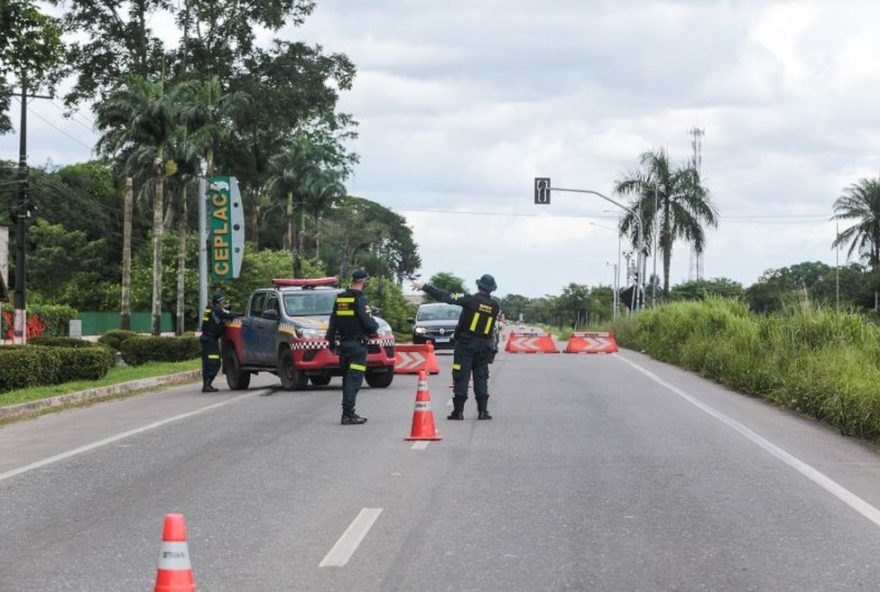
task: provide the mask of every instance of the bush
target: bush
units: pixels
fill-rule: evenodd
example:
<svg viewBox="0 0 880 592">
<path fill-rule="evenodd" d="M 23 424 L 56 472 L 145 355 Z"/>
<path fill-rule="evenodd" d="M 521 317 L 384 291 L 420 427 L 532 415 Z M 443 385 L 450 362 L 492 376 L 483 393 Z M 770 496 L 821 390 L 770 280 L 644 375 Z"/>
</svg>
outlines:
<svg viewBox="0 0 880 592">
<path fill-rule="evenodd" d="M 120 350 L 124 361 L 130 365 L 139 365 L 149 362 L 156 361 L 175 362 L 198 358 L 201 354 L 199 339 L 193 336 L 169 337 L 134 336 L 121 343 Z"/>
<path fill-rule="evenodd" d="M 108 346 L 117 351 L 121 351 L 121 344 L 129 338 L 137 336 L 136 332 L 125 330 L 112 330 L 103 334 L 98 340 L 98 342 Z"/>
<path fill-rule="evenodd" d="M 0 392 L 40 385 L 56 384 L 76 380 L 98 380 L 104 376 L 114 363 L 114 357 L 108 348 L 98 345 L 87 347 L 67 347 L 30 345 L 0 348 Z"/>
<path fill-rule="evenodd" d="M 27 328 L 29 338 L 40 336 L 66 336 L 69 332 L 69 321 L 76 318 L 78 313 L 74 308 L 66 305 L 34 305 L 27 308 L 28 319 Z M 0 309 L 0 327 L 4 332 L 6 339 L 12 339 L 13 305 L 7 304 Z"/>
</svg>

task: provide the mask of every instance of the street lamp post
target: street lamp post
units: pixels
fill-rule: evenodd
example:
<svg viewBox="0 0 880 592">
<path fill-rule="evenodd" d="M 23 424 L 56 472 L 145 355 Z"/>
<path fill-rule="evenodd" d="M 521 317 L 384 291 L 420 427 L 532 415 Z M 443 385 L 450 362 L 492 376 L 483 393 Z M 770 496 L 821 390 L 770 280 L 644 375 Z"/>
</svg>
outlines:
<svg viewBox="0 0 880 592">
<path fill-rule="evenodd" d="M 612 316 L 613 320 L 616 320 L 618 315 L 618 308 L 619 286 L 619 271 L 618 264 L 609 262 L 606 262 L 606 266 L 612 266 L 613 268 L 614 287 L 613 300 L 613 307 Z"/>
<path fill-rule="evenodd" d="M 633 306 L 633 310 L 639 310 L 642 291 L 641 285 L 644 279 L 642 260 L 644 256 L 644 239 L 643 224 L 640 216 L 637 211 L 618 202 L 597 191 L 589 190 L 549 187 L 545 188 L 550 191 L 556 191 L 578 193 L 589 194 L 597 196 L 632 214 L 638 225 L 637 241 L 636 268 L 637 272 Z"/>
</svg>

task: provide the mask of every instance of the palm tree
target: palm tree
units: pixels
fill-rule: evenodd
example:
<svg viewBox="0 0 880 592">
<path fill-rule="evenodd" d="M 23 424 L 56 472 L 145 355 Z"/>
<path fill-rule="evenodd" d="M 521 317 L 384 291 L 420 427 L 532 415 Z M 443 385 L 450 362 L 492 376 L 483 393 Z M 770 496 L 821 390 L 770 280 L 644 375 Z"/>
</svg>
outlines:
<svg viewBox="0 0 880 592">
<path fill-rule="evenodd" d="M 696 170 L 688 165 L 671 170 L 665 151 L 661 149 L 655 152 L 645 152 L 640 157 L 641 169 L 627 174 L 615 184 L 615 193 L 633 196 L 632 209 L 638 212 L 644 225 L 645 243 L 652 245 L 657 221 L 657 235 L 658 249 L 662 255 L 664 300 L 668 299 L 670 267 L 674 240 L 681 238 L 691 242 L 698 253 L 702 253 L 706 243 L 704 225 L 716 227 L 718 222 L 718 213 L 711 204 L 709 190 L 703 186 Z M 631 235 L 635 247 L 636 243 L 637 224 L 631 211 L 623 217 L 620 224 L 620 233 Z"/>
<path fill-rule="evenodd" d="M 860 256 L 867 259 L 872 270 L 876 271 L 880 263 L 880 179 L 863 179 L 856 183 L 851 185 L 845 189 L 843 194 L 835 200 L 833 220 L 855 220 L 855 224 L 839 233 L 832 245 L 832 249 L 842 245 L 850 244 L 847 254 L 849 258 L 857 249 Z"/>
<path fill-rule="evenodd" d="M 153 241 L 152 334 L 159 335 L 161 330 L 162 246 L 164 230 L 164 184 L 165 168 L 164 153 L 165 147 L 175 128 L 175 119 L 173 107 L 162 82 L 154 83 L 142 77 L 131 77 L 111 92 L 109 96 L 96 105 L 97 126 L 103 133 L 98 142 L 98 153 L 115 156 L 121 160 L 123 173 L 143 179 L 145 170 L 150 171 L 153 182 L 154 195 L 153 206 Z"/>
</svg>

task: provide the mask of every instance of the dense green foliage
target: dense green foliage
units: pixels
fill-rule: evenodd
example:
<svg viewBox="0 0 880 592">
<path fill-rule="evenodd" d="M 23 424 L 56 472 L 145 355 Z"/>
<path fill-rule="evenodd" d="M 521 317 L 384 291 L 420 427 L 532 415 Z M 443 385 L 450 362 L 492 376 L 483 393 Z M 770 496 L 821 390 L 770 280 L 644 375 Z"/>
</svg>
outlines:
<svg viewBox="0 0 880 592">
<path fill-rule="evenodd" d="M 40 385 L 57 384 L 73 380 L 96 380 L 104 376 L 114 363 L 114 357 L 108 348 L 101 345 L 93 345 L 88 347 L 40 346 L 0 347 L 0 392 L 32 386 Z"/>
<path fill-rule="evenodd" d="M 705 301 L 674 303 L 614 323 L 614 331 L 620 344 L 625 347 L 644 351 L 657 359 L 687 368 L 738 390 L 811 415 L 839 428 L 843 433 L 880 441 L 880 327 L 853 313 L 808 306 L 792 307 L 777 315 L 756 315 L 742 302 L 710 298 Z"/>
<path fill-rule="evenodd" d="M 139 365 L 149 362 L 175 362 L 199 358 L 201 350 L 198 338 L 188 335 L 187 336 L 171 337 L 137 336 L 121 341 L 120 348 L 123 361 L 130 365 Z"/>
<path fill-rule="evenodd" d="M 121 344 L 126 340 L 137 335 L 135 332 L 124 330 L 113 330 L 105 333 L 98 339 L 98 342 L 103 344 L 118 352 L 121 348 Z"/>
</svg>

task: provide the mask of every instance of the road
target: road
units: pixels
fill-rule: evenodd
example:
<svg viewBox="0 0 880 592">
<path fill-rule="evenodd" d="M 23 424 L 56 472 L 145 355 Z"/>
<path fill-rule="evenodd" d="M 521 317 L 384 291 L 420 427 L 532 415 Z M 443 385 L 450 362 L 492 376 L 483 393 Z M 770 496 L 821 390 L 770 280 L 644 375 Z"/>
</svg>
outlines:
<svg viewBox="0 0 880 592">
<path fill-rule="evenodd" d="M 500 354 L 491 371 L 491 421 L 477 421 L 474 400 L 467 402 L 465 422 L 447 422 L 451 355 L 440 355 L 441 374 L 428 378 L 440 442 L 406 443 L 415 401 L 416 377 L 400 374 L 389 389 L 362 389 L 357 410 L 370 419 L 365 426 L 341 426 L 338 378 L 329 387 L 300 393 L 276 390 L 274 376 L 260 377 L 246 393 L 201 394 L 194 384 L 0 427 L 0 591 L 152 591 L 165 513 L 184 513 L 197 588 L 202 591 L 692 591 L 796 591 L 877 590 L 880 585 L 880 459 L 871 448 L 804 419 L 630 351 L 609 355 Z"/>
</svg>

